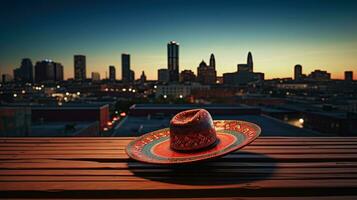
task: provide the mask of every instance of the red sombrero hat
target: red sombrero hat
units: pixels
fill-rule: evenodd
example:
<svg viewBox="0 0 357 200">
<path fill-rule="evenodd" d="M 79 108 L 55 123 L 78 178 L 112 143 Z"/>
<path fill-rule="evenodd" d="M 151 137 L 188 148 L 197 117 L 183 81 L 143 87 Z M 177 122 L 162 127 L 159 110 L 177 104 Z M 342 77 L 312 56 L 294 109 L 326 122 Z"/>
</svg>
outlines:
<svg viewBox="0 0 357 200">
<path fill-rule="evenodd" d="M 234 120 L 219 120 L 213 121 L 209 113 L 203 109 L 196 109 L 182 112 L 176 115 L 170 122 L 170 128 L 161 129 L 144 135 L 129 143 L 126 149 L 126 153 L 132 158 L 139 161 L 156 164 L 175 164 L 188 163 L 210 159 L 225 155 L 231 152 L 239 149 L 247 145 L 256 139 L 259 135 L 261 131 L 260 127 L 252 123 Z"/>
</svg>

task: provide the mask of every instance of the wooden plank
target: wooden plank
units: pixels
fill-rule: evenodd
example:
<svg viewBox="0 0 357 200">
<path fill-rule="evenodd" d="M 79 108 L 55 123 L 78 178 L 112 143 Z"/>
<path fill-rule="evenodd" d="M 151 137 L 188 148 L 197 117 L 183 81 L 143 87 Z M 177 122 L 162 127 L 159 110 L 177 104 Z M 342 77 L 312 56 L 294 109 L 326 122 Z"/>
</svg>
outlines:
<svg viewBox="0 0 357 200">
<path fill-rule="evenodd" d="M 177 176 L 189 177 L 191 176 L 195 177 L 219 176 L 226 177 L 230 172 L 232 176 L 235 174 L 261 174 L 274 173 L 274 176 L 278 174 L 293 174 L 291 175 L 302 174 L 316 175 L 327 174 L 331 174 L 333 175 L 338 174 L 351 175 L 349 176 L 357 175 L 357 168 L 277 168 L 273 167 L 271 168 L 232 168 L 224 169 L 210 168 L 202 169 L 196 168 L 196 170 L 192 170 L 192 168 L 182 169 L 176 170 L 168 168 L 164 168 L 158 169 L 154 168 L 144 169 L 113 169 L 91 170 L 87 169 L 73 170 L 75 169 L 67 170 L 52 169 L 50 170 L 35 170 L 31 169 L 27 170 L 0 170 L 0 176 L 14 176 L 31 175 L 36 176 L 41 175 L 56 175 L 60 176 L 71 175 L 81 175 L 94 176 L 99 175 L 116 176 L 132 176 L 136 173 L 143 173 L 161 176 L 173 175 L 175 172 Z M 200 170 L 200 173 L 197 173 L 197 170 Z"/>
<path fill-rule="evenodd" d="M 133 161 L 128 163 L 124 162 L 104 162 L 88 161 L 66 160 L 55 160 L 47 159 L 39 160 L 33 159 L 31 160 L 5 160 L 0 163 L 0 169 L 108 169 L 112 168 L 116 169 L 141 168 L 167 168 L 167 166 L 153 165 L 145 164 Z M 336 168 L 357 167 L 357 162 L 285 162 L 287 163 L 281 162 L 276 163 L 274 162 L 228 162 L 221 161 L 217 162 L 211 162 L 203 163 L 199 166 L 203 168 L 215 167 L 220 168 L 258 168 L 265 167 L 288 168 L 293 168 L 297 167 L 302 168 Z"/>
<path fill-rule="evenodd" d="M 318 160 L 319 161 L 332 161 L 330 160 L 337 161 L 357 161 L 357 154 L 352 153 L 350 154 L 307 154 L 309 155 L 303 154 L 269 154 L 269 156 L 265 156 L 262 154 L 258 154 L 242 152 L 235 154 L 231 154 L 219 159 L 228 160 L 243 160 L 245 159 L 266 161 L 267 160 L 273 159 L 277 161 L 295 160 L 306 161 Z M 0 160 L 17 159 L 66 159 L 73 160 L 77 159 L 106 160 L 111 160 L 126 161 L 130 158 L 124 153 L 118 154 L 93 154 L 89 153 L 87 154 L 65 154 L 59 155 L 55 154 L 45 155 L 17 155 L 13 154 L 9 155 L 0 155 Z"/>
<path fill-rule="evenodd" d="M 129 159 L 124 152 L 125 145 L 134 138 L 115 138 L 51 138 L 8 138 L 0 140 L 0 189 L 2 197 L 61 198 L 67 197 L 76 198 L 155 197 L 226 197 L 243 196 L 251 198 L 257 198 L 269 196 L 276 198 L 278 196 L 289 197 L 300 196 L 320 197 L 353 197 L 357 196 L 357 137 L 347 138 L 308 138 L 262 137 L 241 151 L 236 152 L 217 160 L 173 171 L 172 167 L 143 164 Z"/>
<path fill-rule="evenodd" d="M 132 190 L 136 191 L 157 190 L 164 190 L 168 191 L 183 190 L 216 189 L 222 189 L 222 193 L 225 189 L 252 190 L 259 193 L 260 189 L 264 190 L 265 189 L 280 190 L 281 193 L 283 189 L 293 188 L 294 189 L 303 189 L 307 190 L 315 188 L 336 189 L 353 189 L 353 193 L 357 194 L 357 180 L 349 179 L 325 179 L 323 180 L 312 180 L 308 181 L 302 180 L 262 180 L 251 182 L 235 184 L 223 185 L 215 183 L 205 185 L 183 184 L 177 184 L 146 180 L 144 184 L 141 182 L 123 182 L 99 181 L 77 182 L 70 182 L 62 183 L 64 182 L 46 181 L 42 182 L 40 181 L 35 184 L 31 182 L 0 182 L 0 188 L 4 191 L 38 191 L 61 190 L 66 190 L 71 191 L 75 190 L 82 191 L 86 190 L 98 192 L 99 191 L 104 191 L 113 190 L 117 191 Z M 300 193 L 304 191 L 296 191 Z"/>
<path fill-rule="evenodd" d="M 81 175 L 70 175 L 72 176 L 65 175 L 59 176 L 47 175 L 35 176 L 31 175 L 13 176 L 0 176 L 0 182 L 33 182 L 35 185 L 37 182 L 52 181 L 72 182 L 91 181 L 120 181 L 122 182 L 127 181 L 144 182 L 150 179 L 157 181 L 166 182 L 170 182 L 169 180 L 173 178 L 172 176 L 158 176 L 154 175 L 148 175 L 144 177 L 137 176 L 123 175 L 104 175 L 106 176 L 100 175 L 91 176 Z M 180 182 L 209 182 L 218 181 L 222 183 L 230 183 L 248 181 L 255 181 L 260 179 L 264 179 L 269 175 L 265 174 L 246 174 L 238 177 L 234 175 L 230 176 L 218 176 L 208 177 L 207 175 L 203 176 L 175 176 L 175 181 Z M 277 174 L 269 178 L 269 180 L 303 180 L 307 181 L 312 180 L 321 180 L 330 179 L 349 180 L 356 179 L 357 175 L 355 174 L 348 176 L 344 174 L 293 174 L 277 173 Z"/>
<path fill-rule="evenodd" d="M 42 151 L 53 150 L 54 147 L 60 148 L 63 150 L 124 150 L 125 146 L 122 145 L 118 146 L 89 146 L 81 145 L 83 146 L 73 145 L 69 145 L 63 146 L 53 145 L 49 146 L 45 145 L 22 146 L 14 145 L 0 145 L 0 151 L 22 151 L 27 150 L 38 151 Z M 328 145 L 308 146 L 310 145 L 303 146 L 299 145 L 299 146 L 288 145 L 272 146 L 260 146 L 251 145 L 244 147 L 244 150 L 256 150 L 265 149 L 263 150 L 285 149 L 298 151 L 304 149 L 302 150 L 311 149 L 356 149 L 357 145 Z"/>
<path fill-rule="evenodd" d="M 55 149 L 54 148 L 44 151 L 35 150 L 35 151 L 31 149 L 26 150 L 0 151 L 0 155 L 56 155 L 79 154 L 114 154 L 121 155 L 125 154 L 124 149 L 97 150 L 65 150 L 61 148 Z M 353 149 L 297 149 L 285 149 L 258 149 L 250 152 L 261 154 L 321 154 L 357 154 L 357 148 Z M 240 153 L 240 150 L 232 153 L 235 154 Z"/>
<path fill-rule="evenodd" d="M 58 137 L 48 138 L 33 137 L 23 138 L 16 138 L 4 138 L 0 139 L 0 143 L 79 143 L 77 142 L 84 143 L 126 143 L 136 138 L 134 137 L 129 137 L 125 138 L 119 137 L 102 137 L 84 138 L 78 137 L 56 138 Z M 315 138 L 311 137 L 300 137 L 280 138 L 260 137 L 254 142 L 262 142 L 267 143 L 271 142 L 275 143 L 288 142 L 316 142 L 314 143 L 323 142 L 357 142 L 357 137 L 319 137 Z"/>
<path fill-rule="evenodd" d="M 63 147 L 67 146 L 69 147 L 73 146 L 86 147 L 100 146 L 107 147 L 124 147 L 131 141 L 113 141 L 111 142 L 99 142 L 101 143 L 93 142 L 89 143 L 81 142 L 65 143 L 67 142 L 57 143 L 53 142 L 51 143 L 41 142 L 37 143 L 33 142 L 28 142 L 22 143 L 16 142 L 0 143 L 0 146 L 3 147 L 8 146 L 12 147 L 21 146 L 25 147 L 26 146 L 44 146 Z M 336 142 L 330 141 L 309 141 L 311 142 L 306 141 L 298 142 L 300 141 L 280 142 L 269 142 L 259 141 L 257 140 L 250 144 L 250 146 L 289 146 L 293 145 L 298 146 L 316 146 L 337 145 L 356 146 L 357 142 L 349 141 L 340 141 Z"/>
</svg>

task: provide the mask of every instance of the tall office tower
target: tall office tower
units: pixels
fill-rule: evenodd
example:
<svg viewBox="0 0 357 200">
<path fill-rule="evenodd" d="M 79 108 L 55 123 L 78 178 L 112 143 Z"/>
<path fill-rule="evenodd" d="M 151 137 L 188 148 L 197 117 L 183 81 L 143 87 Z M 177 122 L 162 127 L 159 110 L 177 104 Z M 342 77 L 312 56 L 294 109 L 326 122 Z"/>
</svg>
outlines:
<svg viewBox="0 0 357 200">
<path fill-rule="evenodd" d="M 247 64 L 249 68 L 249 72 L 253 72 L 253 60 L 251 52 L 249 52 L 247 58 Z"/>
<path fill-rule="evenodd" d="M 302 66 L 300 64 L 296 64 L 298 65 L 295 65 L 294 70 L 294 80 L 297 81 L 301 80 L 302 76 Z"/>
<path fill-rule="evenodd" d="M 130 54 L 123 54 L 121 55 L 122 65 L 122 79 L 123 83 L 129 83 L 131 79 L 130 76 L 131 78 L 130 62 Z"/>
<path fill-rule="evenodd" d="M 53 61 L 46 59 L 46 60 L 40 61 L 37 62 L 35 66 L 35 81 L 38 83 L 50 81 L 54 81 L 55 79 L 55 66 Z"/>
<path fill-rule="evenodd" d="M 23 60 L 22 58 L 21 66 L 20 66 L 22 77 L 22 81 L 29 83 L 32 83 L 33 81 L 33 66 L 32 61 L 28 58 L 24 58 Z"/>
<path fill-rule="evenodd" d="M 60 63 L 53 62 L 55 63 L 53 63 L 54 65 L 54 81 L 63 81 L 64 79 L 64 74 L 63 65 Z"/>
<path fill-rule="evenodd" d="M 168 62 L 169 78 L 169 82 L 178 82 L 179 80 L 179 43 L 174 42 L 176 41 L 171 41 L 167 44 Z"/>
<path fill-rule="evenodd" d="M 210 56 L 210 61 L 209 65 L 210 67 L 215 69 L 216 65 L 214 54 L 212 53 Z"/>
<path fill-rule="evenodd" d="M 74 55 L 74 79 L 80 81 L 84 81 L 86 78 L 86 57 L 83 55 Z"/>
<path fill-rule="evenodd" d="M 160 69 L 158 71 L 158 82 L 163 83 L 168 83 L 169 81 L 169 73 L 168 69 L 164 68 Z"/>
<path fill-rule="evenodd" d="M 92 81 L 96 82 L 94 81 L 100 81 L 100 73 L 98 72 L 92 72 L 91 75 Z"/>
<path fill-rule="evenodd" d="M 347 81 L 352 81 L 353 79 L 353 71 L 345 71 L 344 74 L 344 80 Z"/>
<path fill-rule="evenodd" d="M 116 81 L 116 71 L 115 66 L 111 65 L 110 67 L 109 65 L 109 80 L 112 81 Z"/>
</svg>

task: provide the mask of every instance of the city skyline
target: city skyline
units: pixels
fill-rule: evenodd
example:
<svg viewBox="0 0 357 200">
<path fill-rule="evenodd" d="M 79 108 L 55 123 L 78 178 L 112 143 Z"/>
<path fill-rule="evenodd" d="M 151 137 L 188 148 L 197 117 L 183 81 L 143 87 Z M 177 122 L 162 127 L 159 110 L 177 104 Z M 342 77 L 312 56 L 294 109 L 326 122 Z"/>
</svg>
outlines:
<svg viewBox="0 0 357 200">
<path fill-rule="evenodd" d="M 236 2 L 226 1 L 216 5 L 213 1 L 196 1 L 192 4 L 181 1 L 174 1 L 172 6 L 176 9 L 164 10 L 171 7 L 162 1 L 155 1 L 155 5 L 145 2 L 92 1 L 85 4 L 79 0 L 70 5 L 64 1 L 52 1 L 48 4 L 44 1 L 36 1 L 29 3 L 25 1 L 5 1 L 0 13 L 2 18 L 7 17 L 1 24 L 4 29 L 1 35 L 0 73 L 12 74 L 12 70 L 20 66 L 22 58 L 30 58 L 33 63 L 47 58 L 61 63 L 64 67 L 64 79 L 73 78 L 73 55 L 85 55 L 87 65 L 86 76 L 90 77 L 91 72 L 98 72 L 104 78 L 110 64 L 116 66 L 116 77 L 121 77 L 121 53 L 131 54 L 131 69 L 139 76 L 143 69 L 149 80 L 157 79 L 157 69 L 168 68 L 166 46 L 168 41 L 174 40 L 180 43 L 180 72 L 186 69 L 196 72 L 196 68 L 202 60 L 212 53 L 215 54 L 217 75 L 221 77 L 223 73 L 235 71 L 236 65 L 245 61 L 247 52 L 251 51 L 254 57 L 254 70 L 265 73 L 266 79 L 282 77 L 293 77 L 294 73 L 293 67 L 297 64 L 303 65 L 303 73 L 308 73 L 316 69 L 326 70 L 332 74 L 332 78 L 343 79 L 344 71 L 357 71 L 357 29 L 355 25 L 357 3 L 353 1 L 304 1 L 294 2 L 272 1 Z M 255 7 L 254 3 L 259 3 L 260 7 Z M 181 13 L 185 9 L 185 16 Z M 357 73 L 353 73 L 356 80 Z"/>
</svg>

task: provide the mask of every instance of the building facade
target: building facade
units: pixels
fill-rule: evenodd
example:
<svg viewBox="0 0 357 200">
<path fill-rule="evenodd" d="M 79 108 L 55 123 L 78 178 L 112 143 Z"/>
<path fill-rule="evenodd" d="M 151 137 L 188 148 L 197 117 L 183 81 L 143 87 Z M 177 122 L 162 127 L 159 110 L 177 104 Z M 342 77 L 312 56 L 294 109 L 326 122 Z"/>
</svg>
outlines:
<svg viewBox="0 0 357 200">
<path fill-rule="evenodd" d="M 169 81 L 169 70 L 165 68 L 161 69 L 159 69 L 158 72 L 158 82 L 163 83 L 168 83 Z"/>
<path fill-rule="evenodd" d="M 142 73 L 140 77 L 140 81 L 141 83 L 145 83 L 147 80 L 147 78 L 144 71 L 142 71 Z"/>
<path fill-rule="evenodd" d="M 344 74 L 344 80 L 347 81 L 353 81 L 353 71 L 345 71 Z"/>
<path fill-rule="evenodd" d="M 294 80 L 296 81 L 300 81 L 302 78 L 302 66 L 300 64 L 296 64 L 298 65 L 295 65 L 294 70 Z"/>
<path fill-rule="evenodd" d="M 98 72 L 92 72 L 91 75 L 92 81 L 97 82 L 95 81 L 100 81 L 100 73 Z"/>
<path fill-rule="evenodd" d="M 127 83 L 131 82 L 132 76 L 130 68 L 130 54 L 123 54 L 121 55 L 122 65 L 122 79 L 123 83 Z"/>
<path fill-rule="evenodd" d="M 84 81 L 86 78 L 86 57 L 83 55 L 74 55 L 74 79 L 78 81 Z"/>
<path fill-rule="evenodd" d="M 20 67 L 15 69 L 14 72 L 14 77 L 15 81 L 19 82 L 28 83 L 33 83 L 33 66 L 32 61 L 28 58 L 23 58 L 21 62 L 21 66 Z"/>
<path fill-rule="evenodd" d="M 331 74 L 326 71 L 320 70 L 315 70 L 309 74 L 308 78 L 313 81 L 327 81 L 331 79 Z"/>
<path fill-rule="evenodd" d="M 193 71 L 191 70 L 183 70 L 180 74 L 180 82 L 194 82 L 196 81 L 196 77 Z"/>
<path fill-rule="evenodd" d="M 116 71 L 115 66 L 111 65 L 110 67 L 109 65 L 109 80 L 112 81 L 116 81 Z"/>
<path fill-rule="evenodd" d="M 179 80 L 179 44 L 174 41 L 170 41 L 167 45 L 168 61 L 169 78 L 169 82 L 178 82 Z"/>
<path fill-rule="evenodd" d="M 35 80 L 37 83 L 46 82 L 52 82 L 63 81 L 63 67 L 61 63 L 58 63 L 54 62 L 51 60 L 45 59 L 47 60 L 40 61 L 36 63 L 35 68 Z"/>
<path fill-rule="evenodd" d="M 54 65 L 54 80 L 55 82 L 59 81 L 63 81 L 64 79 L 64 72 L 63 65 L 60 63 L 53 62 L 55 63 L 53 63 Z"/>
<path fill-rule="evenodd" d="M 198 83 L 183 84 L 173 83 L 175 84 L 162 85 L 158 85 L 157 87 L 156 94 L 156 98 L 182 98 L 186 97 L 190 95 L 192 90 L 209 90 L 210 86 L 208 85 L 202 85 Z"/>
</svg>

